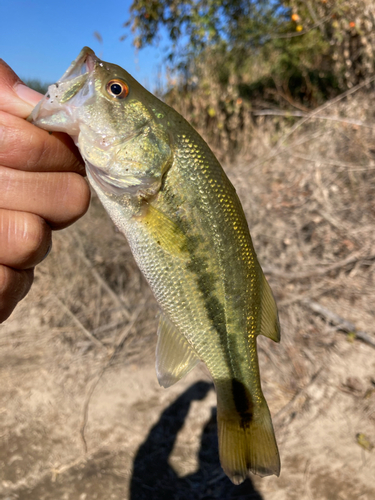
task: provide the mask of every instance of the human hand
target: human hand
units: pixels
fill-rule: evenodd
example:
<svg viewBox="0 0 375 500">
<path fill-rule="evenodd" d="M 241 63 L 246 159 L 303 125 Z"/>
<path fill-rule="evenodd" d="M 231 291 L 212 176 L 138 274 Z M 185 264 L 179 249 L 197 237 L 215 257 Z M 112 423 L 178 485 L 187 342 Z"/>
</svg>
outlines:
<svg viewBox="0 0 375 500">
<path fill-rule="evenodd" d="M 0 322 L 7 319 L 17 304 L 28 292 L 33 281 L 34 267 L 44 259 L 51 245 L 51 230 L 63 229 L 73 223 L 87 211 L 90 197 L 89 187 L 84 179 L 84 165 L 77 149 L 72 141 L 66 134 L 56 133 L 50 134 L 24 120 L 43 96 L 25 86 L 11 69 L 0 58 Z"/>
</svg>

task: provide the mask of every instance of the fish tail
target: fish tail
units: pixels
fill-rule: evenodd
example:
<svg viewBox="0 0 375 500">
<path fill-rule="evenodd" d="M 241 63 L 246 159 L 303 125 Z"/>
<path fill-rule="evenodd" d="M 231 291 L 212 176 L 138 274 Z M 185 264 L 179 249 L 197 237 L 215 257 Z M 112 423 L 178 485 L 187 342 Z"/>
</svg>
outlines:
<svg viewBox="0 0 375 500">
<path fill-rule="evenodd" d="M 261 476 L 266 476 L 274 474 L 279 477 L 280 469 L 280 460 L 272 423 L 270 413 L 266 401 L 259 407 L 250 418 L 248 414 L 246 419 L 245 417 L 237 414 L 226 415 L 225 412 L 220 411 L 220 407 L 218 404 L 218 430 L 220 459 L 223 470 L 228 476 L 234 484 L 240 484 L 249 476 L 249 472 L 257 474 Z"/>
</svg>

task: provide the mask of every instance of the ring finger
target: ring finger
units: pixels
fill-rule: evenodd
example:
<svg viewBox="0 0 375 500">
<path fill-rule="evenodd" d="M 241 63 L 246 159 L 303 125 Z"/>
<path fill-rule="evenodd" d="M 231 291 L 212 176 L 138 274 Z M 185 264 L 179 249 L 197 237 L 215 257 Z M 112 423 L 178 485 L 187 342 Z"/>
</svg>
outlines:
<svg viewBox="0 0 375 500">
<path fill-rule="evenodd" d="M 0 209 L 0 264 L 20 270 L 33 267 L 43 260 L 51 244 L 51 230 L 47 223 L 39 216 L 31 213 L 2 209 Z"/>
</svg>

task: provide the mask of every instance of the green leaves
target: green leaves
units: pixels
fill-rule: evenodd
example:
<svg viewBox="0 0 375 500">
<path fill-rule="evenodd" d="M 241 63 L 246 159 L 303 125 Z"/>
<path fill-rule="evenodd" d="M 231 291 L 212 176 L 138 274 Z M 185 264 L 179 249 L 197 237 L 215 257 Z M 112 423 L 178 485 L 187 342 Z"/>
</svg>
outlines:
<svg viewBox="0 0 375 500">
<path fill-rule="evenodd" d="M 215 127 L 226 132 L 231 138 L 220 139 L 221 143 L 237 143 L 232 123 L 242 124 L 247 111 L 239 111 L 230 104 L 239 98 L 243 100 L 242 106 L 267 106 L 296 107 L 303 110 L 316 106 L 375 73 L 375 54 L 374 33 L 375 3 L 371 0 L 142 0 L 133 0 L 130 17 L 125 26 L 133 32 L 135 44 L 139 49 L 149 44 L 158 44 L 162 36 L 167 45 L 166 58 L 169 66 L 177 77 L 177 93 L 181 99 L 193 102 L 202 101 L 199 105 L 204 121 L 203 127 Z M 188 116 L 194 121 L 196 116 Z"/>
<path fill-rule="evenodd" d="M 149 44 L 158 43 L 160 32 L 165 29 L 172 43 L 168 55 L 170 59 L 184 59 L 187 64 L 187 59 L 196 57 L 200 52 L 213 45 L 226 44 L 230 47 L 253 47 L 265 41 L 268 31 L 273 29 L 279 24 L 285 10 L 280 2 L 266 0 L 168 0 L 162 1 L 158 0 L 144 1 L 133 1 L 130 11 L 130 19 L 125 24 L 126 29 L 130 27 L 135 37 L 134 42 L 137 48 L 141 48 Z"/>
</svg>

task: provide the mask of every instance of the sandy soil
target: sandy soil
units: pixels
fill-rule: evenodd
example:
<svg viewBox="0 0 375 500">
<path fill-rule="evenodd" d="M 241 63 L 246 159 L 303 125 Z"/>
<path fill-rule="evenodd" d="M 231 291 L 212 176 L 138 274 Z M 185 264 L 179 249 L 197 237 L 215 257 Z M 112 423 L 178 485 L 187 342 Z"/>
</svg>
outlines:
<svg viewBox="0 0 375 500">
<path fill-rule="evenodd" d="M 375 490 L 375 454 L 357 444 L 356 434 L 374 436 L 375 388 L 371 381 L 375 371 L 374 352 L 362 343 L 350 343 L 339 333 L 333 336 L 324 362 L 316 368 L 316 376 L 285 405 L 280 407 L 280 396 L 272 397 L 274 381 L 263 381 L 273 415 L 282 459 L 282 472 L 280 478 L 254 478 L 235 488 L 221 471 L 217 456 L 215 412 L 215 394 L 203 367 L 199 367 L 184 380 L 167 390 L 158 387 L 151 354 L 137 363 L 116 363 L 103 374 L 91 398 L 85 437 L 88 446 L 86 453 L 81 437 L 82 410 L 90 380 L 100 364 L 94 351 L 83 355 L 41 327 L 40 336 L 29 339 L 25 330 L 35 318 L 27 316 L 27 302 L 1 330 L 0 451 L 1 474 L 0 498 L 30 500 L 149 499 L 179 499 L 242 498 L 270 500 L 296 499 L 333 500 L 372 500 Z M 30 306 L 34 300 L 32 294 L 28 300 Z"/>
</svg>

